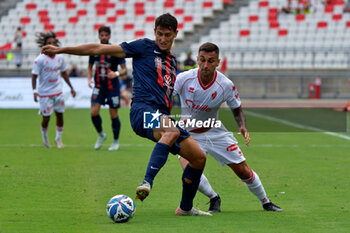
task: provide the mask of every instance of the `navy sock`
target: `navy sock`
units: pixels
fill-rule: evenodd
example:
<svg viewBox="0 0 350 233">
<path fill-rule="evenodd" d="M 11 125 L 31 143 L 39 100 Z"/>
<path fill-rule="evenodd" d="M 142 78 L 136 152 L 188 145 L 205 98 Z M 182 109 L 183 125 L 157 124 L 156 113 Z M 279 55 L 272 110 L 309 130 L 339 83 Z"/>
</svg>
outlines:
<svg viewBox="0 0 350 233">
<path fill-rule="evenodd" d="M 102 132 L 102 120 L 100 116 L 101 115 L 96 115 L 98 116 L 91 116 L 91 118 L 97 132 L 100 133 Z"/>
<path fill-rule="evenodd" d="M 120 117 L 115 117 L 117 118 L 111 119 L 112 121 L 112 127 L 114 138 L 114 140 L 118 140 L 119 136 L 120 129 L 121 125 L 119 118 Z"/>
<path fill-rule="evenodd" d="M 167 160 L 169 152 L 170 147 L 163 143 L 159 143 L 158 141 L 155 146 L 150 157 L 146 172 L 144 179 L 144 180 L 148 181 L 151 185 L 152 186 L 153 185 L 153 181 L 155 177 L 162 167 L 163 167 Z"/>
<path fill-rule="evenodd" d="M 182 178 L 183 186 L 182 197 L 180 205 L 180 208 L 185 211 L 188 211 L 192 209 L 193 205 L 193 200 L 197 192 L 198 187 L 200 182 L 200 178 L 203 172 L 203 169 L 195 169 L 187 165 L 184 170 Z"/>
</svg>

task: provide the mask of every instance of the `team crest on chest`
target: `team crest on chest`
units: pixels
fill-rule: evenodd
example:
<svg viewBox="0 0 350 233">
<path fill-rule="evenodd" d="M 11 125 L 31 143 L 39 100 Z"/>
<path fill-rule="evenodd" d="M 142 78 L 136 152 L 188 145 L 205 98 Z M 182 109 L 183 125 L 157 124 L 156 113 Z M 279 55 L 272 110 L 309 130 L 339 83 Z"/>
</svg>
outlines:
<svg viewBox="0 0 350 233">
<path fill-rule="evenodd" d="M 193 87 L 189 87 L 189 91 L 190 93 L 194 93 L 194 89 L 195 90 Z"/>
<path fill-rule="evenodd" d="M 213 101 L 216 97 L 217 95 L 217 94 L 216 90 L 211 96 Z"/>
</svg>

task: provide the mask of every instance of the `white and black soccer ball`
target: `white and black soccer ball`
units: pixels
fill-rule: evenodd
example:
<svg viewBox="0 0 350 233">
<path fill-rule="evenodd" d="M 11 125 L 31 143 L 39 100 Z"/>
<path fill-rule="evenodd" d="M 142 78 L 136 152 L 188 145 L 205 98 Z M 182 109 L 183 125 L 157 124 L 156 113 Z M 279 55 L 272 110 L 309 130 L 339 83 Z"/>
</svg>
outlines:
<svg viewBox="0 0 350 233">
<path fill-rule="evenodd" d="M 133 200 L 129 197 L 125 195 L 117 195 L 113 197 L 112 197 L 107 204 L 106 212 L 107 212 L 108 217 L 110 217 L 114 222 L 119 223 L 123 223 L 129 221 L 134 215 L 136 209 Z"/>
</svg>

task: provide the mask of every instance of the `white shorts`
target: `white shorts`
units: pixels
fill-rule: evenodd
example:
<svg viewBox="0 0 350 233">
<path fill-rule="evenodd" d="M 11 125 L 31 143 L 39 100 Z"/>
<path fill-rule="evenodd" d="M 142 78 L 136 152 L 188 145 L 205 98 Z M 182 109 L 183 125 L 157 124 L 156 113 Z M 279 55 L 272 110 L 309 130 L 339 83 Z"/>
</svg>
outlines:
<svg viewBox="0 0 350 233">
<path fill-rule="evenodd" d="M 246 160 L 242 152 L 238 146 L 238 142 L 233 135 L 233 133 L 228 131 L 223 125 L 221 128 L 213 128 L 206 132 L 198 134 L 199 133 L 191 133 L 191 135 L 196 141 L 200 147 L 205 153 L 213 156 L 220 164 L 222 166 L 230 164 L 238 164 Z"/>
<path fill-rule="evenodd" d="M 40 108 L 40 114 L 42 114 L 44 116 L 49 116 L 51 115 L 53 110 L 56 112 L 61 113 L 63 113 L 65 108 L 64 99 L 64 97 L 61 93 L 60 95 L 49 97 L 41 97 L 39 98 Z"/>
</svg>

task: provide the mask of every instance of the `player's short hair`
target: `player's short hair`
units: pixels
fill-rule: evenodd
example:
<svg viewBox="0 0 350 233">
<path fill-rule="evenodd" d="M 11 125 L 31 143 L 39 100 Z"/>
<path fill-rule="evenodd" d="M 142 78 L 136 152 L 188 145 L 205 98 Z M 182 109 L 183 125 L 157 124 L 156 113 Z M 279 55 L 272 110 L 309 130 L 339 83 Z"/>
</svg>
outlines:
<svg viewBox="0 0 350 233">
<path fill-rule="evenodd" d="M 98 30 L 99 35 L 101 32 L 105 32 L 109 34 L 110 35 L 111 34 L 111 30 L 110 27 L 106 26 L 101 26 Z"/>
<path fill-rule="evenodd" d="M 52 31 L 45 31 L 47 32 L 43 32 L 37 33 L 35 34 L 37 38 L 36 41 L 36 42 L 39 46 L 40 48 L 46 45 L 48 40 L 48 39 L 53 38 L 56 40 L 56 45 L 59 46 L 60 42 L 56 37 L 56 33 Z"/>
<path fill-rule="evenodd" d="M 219 57 L 219 49 L 217 45 L 213 43 L 207 42 L 203 44 L 199 47 L 198 53 L 202 52 L 200 51 L 211 52 L 216 52 Z"/>
<path fill-rule="evenodd" d="M 155 29 L 159 26 L 165 28 L 170 29 L 168 30 L 173 30 L 175 33 L 177 30 L 178 23 L 176 18 L 169 13 L 165 13 L 157 17 L 155 21 Z"/>
</svg>

